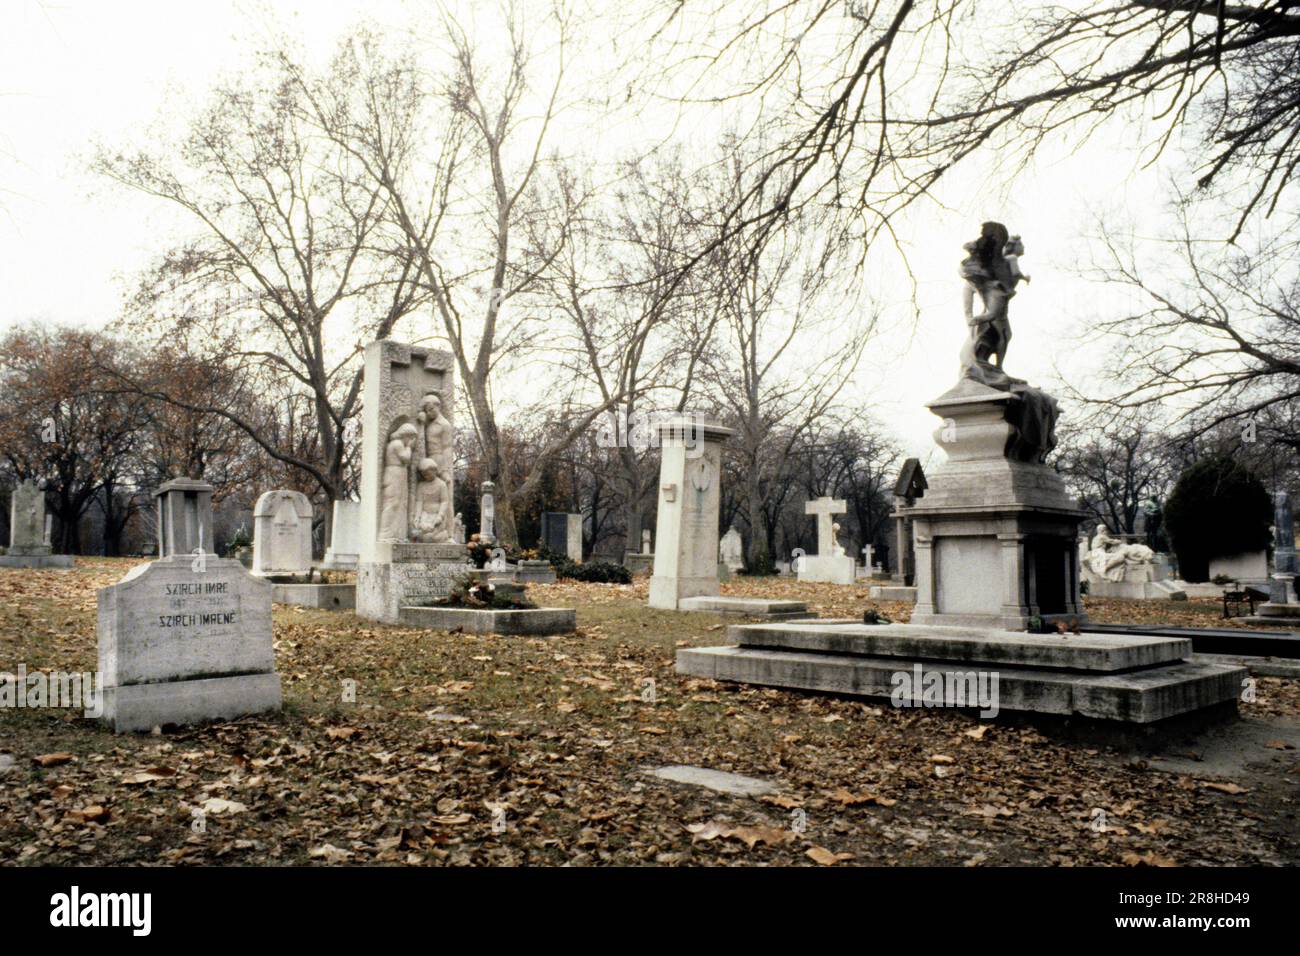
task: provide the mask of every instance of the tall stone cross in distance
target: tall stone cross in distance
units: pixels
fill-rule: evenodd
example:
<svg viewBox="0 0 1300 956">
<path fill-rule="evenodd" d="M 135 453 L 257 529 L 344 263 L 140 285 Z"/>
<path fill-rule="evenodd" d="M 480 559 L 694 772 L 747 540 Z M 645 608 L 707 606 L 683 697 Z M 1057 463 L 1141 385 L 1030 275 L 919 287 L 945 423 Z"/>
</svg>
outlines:
<svg viewBox="0 0 1300 956">
<path fill-rule="evenodd" d="M 847 512 L 846 500 L 822 497 L 808 501 L 805 505 L 805 514 L 817 515 L 818 543 L 818 555 L 830 555 L 834 553 L 836 545 L 833 527 L 833 516 Z"/>
</svg>

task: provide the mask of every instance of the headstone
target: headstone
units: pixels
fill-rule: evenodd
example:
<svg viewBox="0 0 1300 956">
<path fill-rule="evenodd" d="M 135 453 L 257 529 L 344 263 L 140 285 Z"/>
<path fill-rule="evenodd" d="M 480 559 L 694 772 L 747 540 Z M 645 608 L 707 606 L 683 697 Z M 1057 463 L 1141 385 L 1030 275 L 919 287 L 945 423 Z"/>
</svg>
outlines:
<svg viewBox="0 0 1300 956">
<path fill-rule="evenodd" d="M 893 581 L 897 585 L 912 586 L 915 574 L 915 557 L 912 522 L 906 511 L 922 497 L 928 485 L 918 458 L 908 458 L 903 465 L 893 491 L 895 509 L 893 515 L 895 522 L 895 537 Z"/>
<path fill-rule="evenodd" d="M 160 558 L 132 569 L 119 583 L 98 590 L 98 657 L 104 692 L 103 720 L 117 732 L 142 731 L 169 724 L 183 725 L 278 710 L 281 703 L 280 679 L 275 669 L 271 619 L 271 584 L 250 574 L 237 560 L 218 558 L 211 550 L 211 486 L 189 479 L 173 479 L 157 489 Z"/>
<path fill-rule="evenodd" d="M 356 606 L 359 617 L 396 623 L 402 606 L 421 606 L 447 597 L 466 566 L 465 546 L 454 541 L 453 487 L 454 433 L 451 418 L 454 399 L 453 356 L 449 353 L 381 339 L 366 348 L 363 409 L 361 506 Z"/>
<path fill-rule="evenodd" d="M 721 539 L 719 556 L 721 563 L 727 567 L 729 571 L 736 572 L 744 569 L 743 540 L 741 535 L 734 527 L 730 527 L 726 534 Z"/>
<path fill-rule="evenodd" d="M 649 606 L 676 610 L 681 599 L 701 595 L 718 595 L 720 591 L 718 575 L 718 517 L 720 497 L 721 445 L 734 431 L 694 416 L 684 415 L 668 419 L 658 425 L 656 431 L 662 449 L 654 569 L 649 590 Z"/>
<path fill-rule="evenodd" d="M 544 512 L 541 517 L 541 546 L 552 553 L 564 555 L 573 561 L 581 562 L 583 557 L 582 548 L 582 515 L 557 512 Z"/>
<path fill-rule="evenodd" d="M 354 570 L 357 566 L 360 550 L 359 537 L 361 510 L 361 502 L 351 500 L 336 500 L 333 504 L 330 544 L 326 551 L 322 566 L 329 569 L 346 570 Z"/>
<path fill-rule="evenodd" d="M 33 568 L 67 568 L 73 565 L 73 557 L 66 555 L 53 555 L 50 540 L 50 521 L 45 512 L 45 493 L 35 480 L 28 479 L 16 485 L 11 498 L 10 531 L 10 544 L 7 550 L 0 554 L 0 567 Z"/>
<path fill-rule="evenodd" d="M 310 574 L 312 566 L 311 539 L 313 509 L 306 495 L 300 492 L 287 490 L 267 491 L 257 499 L 254 509 L 254 534 L 252 574 L 261 577 L 293 577 Z"/>
<path fill-rule="evenodd" d="M 799 559 L 798 578 L 802 581 L 823 582 L 852 585 L 856 579 L 856 563 L 851 555 L 846 555 L 837 535 L 840 526 L 833 521 L 833 515 L 843 513 L 848 509 L 845 500 L 822 497 L 805 503 L 805 513 L 817 516 L 818 544 L 818 553 L 812 556 L 804 555 Z"/>
<path fill-rule="evenodd" d="M 641 549 L 641 553 L 645 555 L 652 555 L 651 533 L 649 529 L 643 529 L 641 536 L 642 545 Z"/>
<path fill-rule="evenodd" d="M 494 483 L 490 481 L 483 481 L 481 487 L 480 517 L 481 515 L 479 538 L 484 543 L 491 544 L 495 542 L 495 508 Z"/>
</svg>

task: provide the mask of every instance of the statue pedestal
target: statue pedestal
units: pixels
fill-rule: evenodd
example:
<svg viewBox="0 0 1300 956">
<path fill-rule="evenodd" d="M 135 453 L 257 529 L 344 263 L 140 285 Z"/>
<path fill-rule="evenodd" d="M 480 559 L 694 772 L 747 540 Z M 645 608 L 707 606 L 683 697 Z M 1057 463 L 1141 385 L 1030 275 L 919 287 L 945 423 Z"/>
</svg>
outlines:
<svg viewBox="0 0 1300 956">
<path fill-rule="evenodd" d="M 425 606 L 449 596 L 456 581 L 473 569 L 466 559 L 465 546 L 453 543 L 439 544 L 381 542 L 376 544 L 390 560 L 363 562 L 358 565 L 356 589 L 356 610 L 359 617 L 391 623 L 399 623 L 402 608 Z"/>
<path fill-rule="evenodd" d="M 1086 620 L 1079 592 L 1078 527 L 1084 516 L 1070 497 L 1060 476 L 1040 460 L 1045 449 L 1026 432 L 1026 401 L 1051 401 L 1039 391 L 1034 398 L 965 380 L 927 406 L 944 421 L 934 436 L 950 459 L 931 476 L 925 496 L 900 512 L 914 522 L 917 601 L 912 624 L 973 626 L 1025 631 L 1031 618 Z"/>
</svg>

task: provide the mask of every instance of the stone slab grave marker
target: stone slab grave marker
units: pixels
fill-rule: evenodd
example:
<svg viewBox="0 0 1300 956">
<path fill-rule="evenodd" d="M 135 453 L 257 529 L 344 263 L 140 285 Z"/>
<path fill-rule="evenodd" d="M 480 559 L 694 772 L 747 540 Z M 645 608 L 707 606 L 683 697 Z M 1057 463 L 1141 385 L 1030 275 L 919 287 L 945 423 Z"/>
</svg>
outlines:
<svg viewBox="0 0 1300 956">
<path fill-rule="evenodd" d="M 69 555 L 54 555 L 49 540 L 50 525 L 45 508 L 45 492 L 35 480 L 28 479 L 21 482 L 14 488 L 11 499 L 10 522 L 10 543 L 6 553 L 0 556 L 0 567 L 31 568 L 69 568 L 73 566 L 73 558 Z"/>
<path fill-rule="evenodd" d="M 543 546 L 552 553 L 565 555 L 574 562 L 581 562 L 583 558 L 582 549 L 582 514 L 552 512 L 544 512 L 541 517 L 541 533 Z"/>
<path fill-rule="evenodd" d="M 359 617 L 397 623 L 403 606 L 419 606 L 448 597 L 455 581 L 467 570 L 465 548 L 455 541 L 455 516 L 452 509 L 454 473 L 454 432 L 451 420 L 454 398 L 453 355 L 383 339 L 366 347 L 364 380 L 361 499 L 356 607 Z"/>
<path fill-rule="evenodd" d="M 816 555 L 804 555 L 799 558 L 798 579 L 802 581 L 821 582 L 852 585 L 856 579 L 856 563 L 851 555 L 847 555 L 837 539 L 838 524 L 834 522 L 833 516 L 847 512 L 846 500 L 822 497 L 807 502 L 804 509 L 806 514 L 815 515 L 817 519 L 818 551 Z"/>
<path fill-rule="evenodd" d="M 332 570 L 355 570 L 359 560 L 361 503 L 353 500 L 338 500 L 333 503 L 333 512 L 330 542 L 321 567 Z"/>
<path fill-rule="evenodd" d="M 726 566 L 731 572 L 737 572 L 745 568 L 743 552 L 743 539 L 739 532 L 733 527 L 729 527 L 728 531 L 722 538 L 720 543 L 719 558 L 722 564 Z"/>
<path fill-rule="evenodd" d="M 142 731 L 169 724 L 184 725 L 279 710 L 281 703 L 281 682 L 275 668 L 271 619 L 271 584 L 250 574 L 238 560 L 219 558 L 212 550 L 211 485 L 183 478 L 166 482 L 157 489 L 159 559 L 133 568 L 119 583 L 98 590 L 98 658 L 104 690 L 103 720 L 117 732 Z"/>
<path fill-rule="evenodd" d="M 302 576 L 310 576 L 312 568 L 311 539 L 313 511 L 310 501 L 304 493 L 288 490 L 274 490 L 263 493 L 257 500 L 254 509 L 254 536 L 252 574 L 261 577 L 290 579 Z"/>
</svg>

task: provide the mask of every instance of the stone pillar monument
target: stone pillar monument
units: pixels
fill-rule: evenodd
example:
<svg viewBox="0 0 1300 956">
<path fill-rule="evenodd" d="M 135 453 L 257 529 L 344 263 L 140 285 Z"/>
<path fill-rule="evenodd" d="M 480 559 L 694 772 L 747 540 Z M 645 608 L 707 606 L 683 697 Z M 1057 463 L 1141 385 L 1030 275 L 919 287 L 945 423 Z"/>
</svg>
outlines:
<svg viewBox="0 0 1300 956">
<path fill-rule="evenodd" d="M 649 590 L 649 607 L 677 609 L 679 600 L 696 596 L 714 596 L 720 593 L 718 573 L 721 446 L 734 430 L 685 414 L 660 423 L 657 430 L 662 452 L 653 573 Z"/>
<path fill-rule="evenodd" d="M 448 596 L 455 580 L 466 568 L 465 548 L 454 541 L 453 485 L 454 433 L 451 418 L 454 400 L 453 355 L 383 339 L 368 345 L 365 356 L 361 499 L 356 607 L 359 616 L 396 623 L 401 606 L 421 606 Z"/>
<path fill-rule="evenodd" d="M 1257 607 L 1257 615 L 1267 618 L 1300 618 L 1300 601 L 1296 600 L 1295 583 L 1297 575 L 1297 563 L 1293 512 L 1288 491 L 1281 491 L 1274 494 L 1275 513 L 1274 528 L 1274 570 L 1271 576 L 1270 601 Z"/>
</svg>

